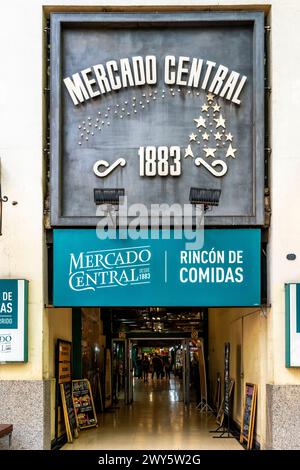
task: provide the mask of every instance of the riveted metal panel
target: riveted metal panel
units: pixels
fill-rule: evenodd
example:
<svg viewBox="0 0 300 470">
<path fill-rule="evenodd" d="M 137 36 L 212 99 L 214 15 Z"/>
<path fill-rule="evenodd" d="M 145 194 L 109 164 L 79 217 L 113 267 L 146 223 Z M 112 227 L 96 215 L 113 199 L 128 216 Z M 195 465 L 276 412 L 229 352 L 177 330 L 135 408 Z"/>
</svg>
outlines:
<svg viewBox="0 0 300 470">
<path fill-rule="evenodd" d="M 98 221 L 93 196 L 95 188 L 124 188 L 129 204 L 140 202 L 147 204 L 172 203 L 188 204 L 190 187 L 221 189 L 220 203 L 206 215 L 206 225 L 264 225 L 264 67 L 263 63 L 264 37 L 264 18 L 262 12 L 216 13 L 139 13 L 63 14 L 55 13 L 51 15 L 51 222 L 53 226 L 94 226 Z M 157 60 L 157 80 L 155 84 L 125 88 L 88 99 L 75 107 L 63 79 L 95 65 L 119 59 L 155 55 Z M 220 64 L 248 78 L 240 94 L 241 104 L 217 96 L 210 102 L 207 97 L 213 74 L 205 89 L 201 88 L 203 74 L 198 88 L 168 85 L 164 81 L 164 60 L 167 55 L 178 57 L 197 58 L 215 62 L 214 72 Z M 138 151 L 141 146 L 179 146 L 181 151 L 181 175 L 144 177 L 139 174 L 139 158 Z M 110 166 L 120 157 L 126 161 L 126 166 L 119 165 L 105 177 L 99 179 L 93 171 L 93 166 L 97 160 L 106 160 Z M 199 156 L 212 168 L 213 161 L 222 160 L 228 169 L 223 177 L 215 176 L 202 164 L 197 168 L 194 160 Z M 199 116 L 205 119 L 205 126 L 196 127 Z M 217 124 L 221 113 L 225 121 L 224 126 Z M 190 144 L 193 156 L 184 156 Z M 217 149 L 210 155 L 204 148 Z M 221 107 L 219 111 L 212 110 L 215 103 Z M 206 103 L 209 107 L 207 112 L 201 109 Z M 194 133 L 197 139 L 191 141 L 189 136 Z M 221 135 L 221 141 L 215 137 L 219 130 Z M 228 152 L 230 143 L 234 151 Z M 203 139 L 205 133 L 210 137 Z"/>
</svg>

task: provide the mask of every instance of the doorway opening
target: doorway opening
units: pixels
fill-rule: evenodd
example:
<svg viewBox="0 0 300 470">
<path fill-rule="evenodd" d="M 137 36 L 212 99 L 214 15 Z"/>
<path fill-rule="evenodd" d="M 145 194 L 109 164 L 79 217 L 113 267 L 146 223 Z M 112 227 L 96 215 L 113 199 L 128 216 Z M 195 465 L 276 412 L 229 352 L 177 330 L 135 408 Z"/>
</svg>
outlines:
<svg viewBox="0 0 300 470">
<path fill-rule="evenodd" d="M 148 388 L 157 383 L 163 383 L 170 379 L 181 388 L 180 396 L 183 403 L 187 406 L 191 400 L 196 402 L 199 397 L 199 380 L 195 380 L 194 375 L 195 368 L 190 366 L 197 361 L 197 341 L 201 340 L 207 349 L 207 309 L 200 308 L 158 307 L 142 308 L 114 308 L 107 311 L 103 310 L 103 314 L 109 314 L 112 322 L 113 381 L 113 400 L 118 403 L 123 400 L 126 405 L 135 401 L 134 392 L 141 378 L 148 384 Z"/>
<path fill-rule="evenodd" d="M 259 391 L 257 406 L 257 424 L 254 436 L 254 442 L 260 443 L 261 430 L 264 425 L 264 397 L 263 380 L 266 363 L 265 345 L 260 339 L 260 333 L 266 329 L 266 320 L 259 308 L 156 308 L 115 308 L 78 307 L 71 309 L 51 309 L 50 354 L 53 372 L 60 369 L 55 366 L 55 347 L 59 339 L 70 342 L 72 350 L 71 376 L 69 380 L 86 379 L 90 382 L 99 424 L 97 430 L 82 430 L 79 440 L 74 439 L 71 448 L 89 448 L 89 443 L 84 436 L 95 435 L 95 446 L 100 434 L 113 427 L 114 438 L 110 444 L 105 440 L 100 444 L 104 450 L 106 445 L 113 446 L 123 436 L 129 426 L 133 444 L 141 435 L 136 433 L 136 423 L 149 421 L 147 425 L 154 439 L 158 428 L 163 429 L 169 426 L 168 417 L 181 419 L 180 424 L 170 425 L 168 432 L 169 440 L 179 427 L 191 439 L 190 432 L 203 429 L 209 437 L 208 430 L 217 428 L 215 418 L 224 397 L 224 345 L 230 343 L 229 377 L 233 387 L 231 412 L 233 428 L 239 431 L 242 415 L 245 387 L 248 382 L 256 384 Z M 53 447 L 60 447 L 67 442 L 64 429 L 64 416 L 59 397 L 59 377 L 56 373 L 51 393 L 53 406 L 51 410 L 51 432 Z M 202 395 L 201 385 L 206 380 L 205 396 L 215 415 L 202 413 L 196 408 Z M 147 377 L 144 383 L 143 364 L 141 377 L 139 368 L 145 356 L 150 362 Z M 156 353 L 163 362 L 162 373 L 154 370 L 153 360 Z M 201 343 L 206 376 L 201 376 L 199 365 Z M 159 440 L 151 443 L 154 448 L 158 448 Z"/>
</svg>

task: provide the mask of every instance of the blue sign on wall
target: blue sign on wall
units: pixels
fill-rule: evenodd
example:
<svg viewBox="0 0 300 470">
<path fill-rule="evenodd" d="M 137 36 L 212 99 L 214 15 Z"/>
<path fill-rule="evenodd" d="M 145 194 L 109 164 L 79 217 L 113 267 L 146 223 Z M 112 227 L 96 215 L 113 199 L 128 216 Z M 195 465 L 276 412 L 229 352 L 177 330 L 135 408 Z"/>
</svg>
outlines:
<svg viewBox="0 0 300 470">
<path fill-rule="evenodd" d="M 10 280 L 2 279 L 0 282 L 0 329 L 18 329 L 18 284 L 16 280 Z"/>
<path fill-rule="evenodd" d="M 28 281 L 17 279 L 0 279 L 0 363 L 19 362 L 27 362 L 28 358 L 28 330 L 27 326 L 28 308 Z"/>
<path fill-rule="evenodd" d="M 129 237 L 103 240 L 97 238 L 96 229 L 56 229 L 54 233 L 54 306 L 208 306 L 251 306 L 260 304 L 260 229 L 209 229 L 204 231 L 204 244 L 202 248 L 189 250 L 186 247 L 186 238 L 163 239 L 163 231 L 156 232 L 156 238 L 133 239 Z"/>
</svg>

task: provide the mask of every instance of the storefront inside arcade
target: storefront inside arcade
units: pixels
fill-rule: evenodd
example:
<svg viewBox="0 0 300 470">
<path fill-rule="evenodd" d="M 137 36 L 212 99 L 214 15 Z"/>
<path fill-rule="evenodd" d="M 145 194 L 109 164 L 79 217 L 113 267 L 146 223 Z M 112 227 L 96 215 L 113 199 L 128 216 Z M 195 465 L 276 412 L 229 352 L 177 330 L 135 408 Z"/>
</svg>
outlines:
<svg viewBox="0 0 300 470">
<path fill-rule="evenodd" d="M 111 449 L 119 447 L 137 449 L 168 448 L 168 443 L 183 449 L 188 448 L 239 449 L 238 439 L 242 418 L 245 384 L 249 382 L 257 384 L 258 394 L 253 441 L 253 447 L 259 447 L 264 442 L 264 398 L 263 377 L 267 354 L 260 338 L 266 335 L 266 320 L 261 309 L 164 308 L 82 308 L 49 310 L 50 321 L 53 328 L 49 360 L 56 371 L 53 378 L 51 420 L 52 448 L 73 449 Z M 86 402 L 81 402 L 80 426 L 79 437 L 68 438 L 60 390 L 63 380 L 59 373 L 57 348 L 66 342 L 71 345 L 71 376 L 67 380 L 78 381 L 88 379 L 96 415 L 86 407 Z M 224 343 L 230 343 L 230 379 L 233 385 L 231 396 L 231 428 L 238 438 L 232 442 L 215 440 L 210 432 L 220 426 L 216 420 L 224 395 Z M 206 398 L 207 409 L 201 412 L 202 398 Z M 89 420 L 95 416 L 97 421 L 97 427 Z"/>
<path fill-rule="evenodd" d="M 50 335 L 49 364 L 52 380 L 52 414 L 51 437 L 53 447 L 78 448 L 89 446 L 119 446 L 141 448 L 146 445 L 156 448 L 162 435 L 176 448 L 197 448 L 201 429 L 203 445 L 224 446 L 223 441 L 212 438 L 210 431 L 230 420 L 230 431 L 238 434 L 243 426 L 243 404 L 248 383 L 256 389 L 251 447 L 264 444 L 265 434 L 262 382 L 265 352 L 262 348 L 266 335 L 262 305 L 264 301 L 266 256 L 262 254 L 269 239 L 264 210 L 264 72 L 263 51 L 264 17 L 260 12 L 198 14 L 179 14 L 52 14 L 50 19 L 51 107 L 50 225 L 47 234 L 49 261 L 49 306 L 48 313 Z"/>
</svg>

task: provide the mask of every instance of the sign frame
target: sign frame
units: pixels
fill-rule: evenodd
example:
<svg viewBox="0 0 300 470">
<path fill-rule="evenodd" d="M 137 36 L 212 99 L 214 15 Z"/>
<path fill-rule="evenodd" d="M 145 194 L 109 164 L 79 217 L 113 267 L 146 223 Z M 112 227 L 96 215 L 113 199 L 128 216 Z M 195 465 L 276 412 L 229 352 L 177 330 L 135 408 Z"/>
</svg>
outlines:
<svg viewBox="0 0 300 470">
<path fill-rule="evenodd" d="M 63 84 L 61 74 L 63 58 L 62 53 L 62 36 L 63 26 L 79 24 L 83 25 L 101 25 L 106 28 L 117 27 L 135 27 L 142 28 L 150 25 L 154 27 L 159 26 L 189 27 L 216 25 L 225 26 L 233 23 L 253 27 L 253 126 L 253 130 L 249 130 L 253 135 L 252 151 L 253 155 L 253 178 L 251 215 L 207 215 L 206 224 L 212 226 L 264 226 L 264 220 L 264 14 L 261 10 L 250 12 L 216 12 L 132 13 L 51 13 L 51 123 L 50 127 L 51 143 L 51 226 L 56 227 L 68 226 L 78 227 L 82 226 L 89 227 L 95 226 L 99 220 L 96 216 L 68 215 L 63 214 L 63 174 L 61 157 L 63 151 L 62 147 L 61 126 L 63 119 L 63 110 L 61 105 Z"/>
<path fill-rule="evenodd" d="M 28 363 L 28 289 L 29 281 L 24 279 L 0 279 L 0 287 L 1 285 L 1 281 L 10 284 L 16 283 L 14 290 L 16 290 L 17 298 L 17 309 L 15 321 L 17 328 L 0 328 L 0 336 L 11 336 L 11 342 L 13 342 L 12 338 L 15 336 L 14 343 L 20 342 L 20 346 L 15 356 L 11 359 L 5 356 L 9 352 L 0 352 L 0 364 L 19 363 Z M 1 306 L 1 298 L 0 300 L 0 308 Z M 2 291 L 0 288 L 0 294 Z"/>
<path fill-rule="evenodd" d="M 153 232 L 146 238 L 137 240 L 130 237 L 100 240 L 93 229 L 55 229 L 54 234 L 54 293 L 53 304 L 58 307 L 83 306 L 142 306 L 157 304 L 161 306 L 195 306 L 197 302 L 206 307 L 233 306 L 244 307 L 261 305 L 260 272 L 260 229 L 206 229 L 204 250 L 184 250 L 186 238 L 178 238 L 173 234 L 172 238 L 164 239 L 164 232 L 160 231 L 155 238 Z M 243 253 L 244 260 L 240 266 L 244 263 L 245 270 L 241 282 L 230 281 L 230 286 L 225 277 L 222 281 L 206 280 L 200 276 L 200 271 L 232 270 L 225 260 L 224 269 L 218 264 L 202 264 L 193 260 L 191 255 L 207 254 L 209 250 L 217 252 L 224 250 L 224 259 L 228 260 L 230 252 Z M 111 276 L 127 276 L 122 267 L 114 269 L 110 267 L 106 269 L 106 263 L 99 265 L 89 264 L 88 271 L 82 263 L 87 258 L 90 264 L 92 256 L 101 257 L 101 253 L 118 258 L 117 253 L 128 253 L 131 249 L 144 254 L 136 259 L 144 262 L 129 266 L 129 276 L 124 284 L 120 285 L 121 278 L 114 281 L 109 280 Z M 84 278 L 91 280 L 92 284 L 85 284 Z M 190 280 L 189 274 L 198 276 Z M 234 268 L 234 272 L 244 268 Z M 112 287 L 116 288 L 112 296 Z M 118 289 L 119 295 L 115 295 Z"/>
<path fill-rule="evenodd" d="M 240 435 L 240 443 L 243 444 L 245 440 L 247 446 L 247 450 L 251 450 L 253 445 L 253 439 L 254 433 L 256 412 L 257 394 L 257 390 L 258 388 L 256 384 L 246 382 L 245 387 L 245 391 L 243 407 L 241 426 Z M 251 389 L 251 395 L 246 393 Z"/>
<path fill-rule="evenodd" d="M 63 382 L 59 384 L 60 388 L 61 398 L 63 411 L 65 422 L 66 431 L 68 442 L 73 443 L 73 437 L 76 438 L 78 437 L 78 432 L 77 423 L 74 406 L 73 402 L 72 391 L 72 381 L 68 382 Z M 66 387 L 69 387 L 69 392 L 70 394 L 67 401 L 67 396 L 66 391 L 68 391 Z M 70 414 L 72 410 L 74 415 Z M 70 405 L 73 407 L 71 411 Z M 70 402 L 71 399 L 71 404 Z"/>
</svg>

